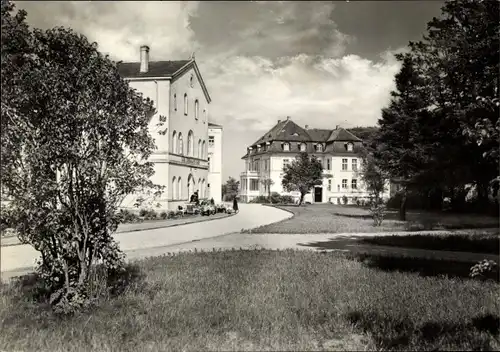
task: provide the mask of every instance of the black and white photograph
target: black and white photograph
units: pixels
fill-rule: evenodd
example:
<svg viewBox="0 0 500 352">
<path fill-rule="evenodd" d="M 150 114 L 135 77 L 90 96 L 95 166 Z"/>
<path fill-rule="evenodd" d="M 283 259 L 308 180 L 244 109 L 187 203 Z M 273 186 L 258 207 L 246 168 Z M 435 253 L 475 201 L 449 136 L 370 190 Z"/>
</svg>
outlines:
<svg viewBox="0 0 500 352">
<path fill-rule="evenodd" d="M 500 351 L 500 0 L 174 1 L 1 1 L 0 238 L 0 352 L 277 351 Z"/>
</svg>

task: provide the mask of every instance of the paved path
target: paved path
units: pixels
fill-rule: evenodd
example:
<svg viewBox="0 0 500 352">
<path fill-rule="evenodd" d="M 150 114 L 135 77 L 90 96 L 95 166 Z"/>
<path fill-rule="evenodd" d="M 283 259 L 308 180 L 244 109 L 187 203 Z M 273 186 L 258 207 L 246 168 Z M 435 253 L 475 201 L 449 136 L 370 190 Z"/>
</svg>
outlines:
<svg viewBox="0 0 500 352">
<path fill-rule="evenodd" d="M 240 204 L 240 209 L 239 213 L 233 216 L 211 221 L 194 223 L 173 227 L 115 234 L 115 238 L 119 244 L 121 249 L 127 254 L 131 251 L 170 246 L 222 235 L 239 232 L 243 229 L 253 228 L 290 218 L 293 214 L 276 208 L 268 207 L 257 204 Z M 18 245 L 14 246 L 1 247 L 1 265 L 2 279 L 5 272 L 17 271 L 21 272 L 28 271 L 33 269 L 34 261 L 40 254 L 32 247 L 28 245 Z"/>
</svg>

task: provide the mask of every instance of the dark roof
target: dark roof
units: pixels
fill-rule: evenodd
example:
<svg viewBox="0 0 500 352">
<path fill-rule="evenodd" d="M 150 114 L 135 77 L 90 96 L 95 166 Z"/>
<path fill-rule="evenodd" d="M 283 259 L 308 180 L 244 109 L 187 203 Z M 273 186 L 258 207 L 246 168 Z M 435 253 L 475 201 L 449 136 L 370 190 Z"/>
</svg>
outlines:
<svg viewBox="0 0 500 352">
<path fill-rule="evenodd" d="M 147 77 L 169 77 L 178 71 L 192 60 L 178 60 L 174 61 L 149 61 L 148 72 L 142 73 L 140 71 L 140 62 L 126 62 L 118 63 L 117 66 L 119 72 L 122 77 L 130 78 Z"/>
<path fill-rule="evenodd" d="M 311 140 L 315 141 L 322 142 L 326 141 L 331 134 L 332 132 L 332 130 L 322 129 L 308 129 L 307 132 L 311 138 Z"/>
<path fill-rule="evenodd" d="M 338 129 L 332 131 L 330 138 L 328 138 L 328 141 L 363 141 L 350 132 L 342 128 L 338 128 Z"/>
<path fill-rule="evenodd" d="M 210 127 L 218 127 L 222 128 L 223 126 L 213 123 L 209 122 L 208 125 Z"/>
</svg>

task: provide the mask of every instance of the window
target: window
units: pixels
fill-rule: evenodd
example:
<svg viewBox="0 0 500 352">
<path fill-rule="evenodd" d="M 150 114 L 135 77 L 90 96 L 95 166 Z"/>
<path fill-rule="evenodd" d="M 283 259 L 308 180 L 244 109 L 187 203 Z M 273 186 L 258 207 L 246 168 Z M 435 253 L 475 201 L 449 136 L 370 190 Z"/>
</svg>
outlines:
<svg viewBox="0 0 500 352">
<path fill-rule="evenodd" d="M 172 180 L 172 199 L 177 199 L 177 181 L 175 175 Z"/>
<path fill-rule="evenodd" d="M 339 193 L 340 191 L 340 185 L 337 185 L 337 189 Z"/>
<path fill-rule="evenodd" d="M 353 151 L 353 144 L 351 143 L 347 143 L 346 146 L 347 151 Z"/>
<path fill-rule="evenodd" d="M 202 146 L 202 142 L 200 138 L 198 142 L 197 157 L 200 158 L 202 157 L 201 153 L 203 152 L 201 150 Z"/>
<path fill-rule="evenodd" d="M 194 78 L 192 74 L 190 77 L 190 87 L 193 88 L 194 86 Z"/>
<path fill-rule="evenodd" d="M 202 149 L 201 153 L 202 155 L 202 159 L 205 159 L 207 154 L 206 153 L 206 144 L 204 140 L 202 143 Z"/>
<path fill-rule="evenodd" d="M 177 146 L 177 135 L 176 131 L 173 131 L 172 138 L 172 153 L 177 154 L 178 151 Z"/>
<path fill-rule="evenodd" d="M 256 179 L 250 179 L 250 191 L 258 191 L 259 189 L 259 181 Z"/>
<path fill-rule="evenodd" d="M 193 132 L 191 131 L 189 131 L 188 136 L 187 153 L 188 156 L 194 156 L 194 139 Z"/>
<path fill-rule="evenodd" d="M 176 94 L 174 94 L 173 99 L 174 112 L 175 111 L 177 111 L 177 99 Z"/>
<path fill-rule="evenodd" d="M 342 159 L 342 171 L 347 171 L 348 169 L 348 159 Z"/>
<path fill-rule="evenodd" d="M 300 150 L 301 152 L 305 152 L 306 150 L 306 145 L 305 143 L 301 143 L 300 146 Z"/>
<path fill-rule="evenodd" d="M 353 171 L 357 171 L 357 159 L 352 159 L 352 169 Z"/>
<path fill-rule="evenodd" d="M 183 155 L 183 138 L 182 133 L 179 133 L 178 136 L 178 154 Z"/>
<path fill-rule="evenodd" d="M 188 99 L 187 94 L 184 94 L 184 115 L 188 115 Z"/>
<path fill-rule="evenodd" d="M 208 143 L 209 147 L 213 147 L 214 145 L 214 136 L 209 136 Z"/>
<path fill-rule="evenodd" d="M 317 144 L 316 147 L 316 151 L 318 152 L 322 152 L 323 150 L 323 145 L 321 144 Z"/>
<path fill-rule="evenodd" d="M 290 146 L 289 143 L 283 143 L 282 146 L 283 151 L 288 151 L 290 150 Z"/>
<path fill-rule="evenodd" d="M 257 152 L 261 152 L 261 147 L 259 144 L 257 147 Z"/>
<path fill-rule="evenodd" d="M 333 190 L 331 189 L 332 187 L 331 188 L 332 184 L 332 180 L 330 178 L 328 181 L 328 191 L 329 191 Z"/>
<path fill-rule="evenodd" d="M 268 160 L 264 160 L 264 170 L 267 171 L 268 171 Z"/>
<path fill-rule="evenodd" d="M 208 119 L 208 113 L 206 109 L 204 109 L 203 112 L 204 123 L 206 123 Z"/>
<path fill-rule="evenodd" d="M 347 189 L 348 187 L 348 181 L 347 179 L 343 179 L 342 182 L 342 189 Z"/>
<path fill-rule="evenodd" d="M 210 159 L 212 158 L 208 157 L 208 160 L 209 172 L 213 171 L 212 170 L 212 166 L 210 162 Z"/>
<path fill-rule="evenodd" d="M 289 165 L 289 159 L 283 159 L 283 170 L 285 170 L 286 166 Z"/>
<path fill-rule="evenodd" d="M 255 167 L 254 170 L 258 172 L 260 172 L 260 159 L 257 159 L 253 162 L 255 163 Z"/>
<path fill-rule="evenodd" d="M 353 189 L 357 189 L 357 179 L 352 179 L 351 184 L 351 188 Z"/>
<path fill-rule="evenodd" d="M 327 170 L 331 170 L 331 162 L 330 158 L 327 158 L 326 162 L 327 160 Z"/>
<path fill-rule="evenodd" d="M 195 119 L 198 120 L 199 116 L 199 104 L 198 100 L 195 100 L 195 113 L 194 111 L 195 115 Z"/>
<path fill-rule="evenodd" d="M 183 199 L 182 196 L 183 198 L 182 185 L 182 181 L 180 176 L 178 179 L 178 187 L 177 194 L 178 198 L 176 199 Z"/>
</svg>

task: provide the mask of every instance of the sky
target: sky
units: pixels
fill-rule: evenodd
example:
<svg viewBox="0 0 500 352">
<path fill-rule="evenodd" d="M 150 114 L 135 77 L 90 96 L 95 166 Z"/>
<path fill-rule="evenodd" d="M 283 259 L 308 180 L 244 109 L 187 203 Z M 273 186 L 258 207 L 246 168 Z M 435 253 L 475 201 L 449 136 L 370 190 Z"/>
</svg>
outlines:
<svg viewBox="0 0 500 352">
<path fill-rule="evenodd" d="M 209 121 L 224 125 L 222 182 L 231 176 L 239 180 L 239 175 L 244 169 L 244 163 L 241 159 L 248 147 L 279 121 L 289 117 L 301 126 L 307 124 L 312 128 L 335 128 L 336 124 L 345 128 L 376 125 L 382 108 L 387 105 L 399 65 L 393 55 L 406 49 L 409 41 L 420 40 L 426 29 L 427 22 L 439 15 L 443 1 L 351 1 L 312 1 L 308 2 L 264 1 L 233 2 L 227 1 L 74 1 L 15 1 L 16 5 L 28 12 L 28 23 L 33 27 L 45 29 L 57 26 L 71 27 L 99 44 L 99 50 L 110 55 L 113 60 L 139 61 L 139 46 L 145 44 L 150 46 L 150 59 L 155 61 L 188 59 L 193 52 L 212 99 L 209 109 Z"/>
</svg>

